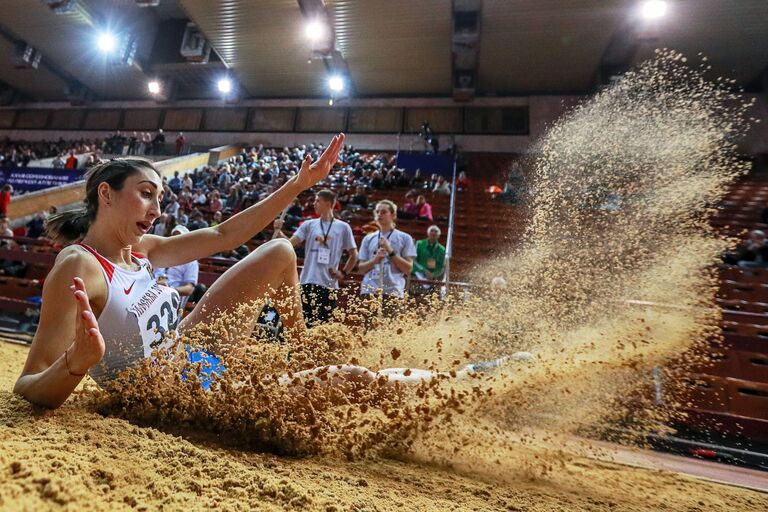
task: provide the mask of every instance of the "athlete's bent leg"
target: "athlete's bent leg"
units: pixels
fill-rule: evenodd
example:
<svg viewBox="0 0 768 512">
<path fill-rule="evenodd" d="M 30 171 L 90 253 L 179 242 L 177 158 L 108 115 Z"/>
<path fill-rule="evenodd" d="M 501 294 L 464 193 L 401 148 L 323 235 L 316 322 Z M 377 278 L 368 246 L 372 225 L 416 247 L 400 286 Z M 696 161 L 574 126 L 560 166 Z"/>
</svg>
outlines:
<svg viewBox="0 0 768 512">
<path fill-rule="evenodd" d="M 216 315 L 232 313 L 242 304 L 265 298 L 271 298 L 278 309 L 284 327 L 288 335 L 296 335 L 304 332 L 304 326 L 295 252 L 290 242 L 284 239 L 276 239 L 263 244 L 242 260 L 235 264 L 213 283 L 189 315 L 183 319 L 178 328 L 182 332 L 201 324 L 206 324 Z M 250 317 L 240 319 L 229 331 L 230 340 L 210 340 L 214 343 L 247 339 L 251 334 L 258 318 L 259 311 L 254 311 Z"/>
</svg>

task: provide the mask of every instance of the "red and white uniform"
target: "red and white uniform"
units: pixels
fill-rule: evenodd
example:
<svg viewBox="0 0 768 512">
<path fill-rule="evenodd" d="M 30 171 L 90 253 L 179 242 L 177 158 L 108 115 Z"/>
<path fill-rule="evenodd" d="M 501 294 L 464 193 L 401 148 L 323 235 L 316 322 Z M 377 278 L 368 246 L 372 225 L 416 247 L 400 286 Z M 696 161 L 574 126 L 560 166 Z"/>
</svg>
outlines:
<svg viewBox="0 0 768 512">
<path fill-rule="evenodd" d="M 152 351 L 159 347 L 167 347 L 175 339 L 180 316 L 180 297 L 176 289 L 158 284 L 154 276 L 150 262 L 143 254 L 132 252 L 132 259 L 140 268 L 135 271 L 129 271 L 116 266 L 87 245 L 80 243 L 78 245 L 95 257 L 99 263 L 105 278 L 108 292 L 106 304 L 98 319 L 99 328 L 105 342 L 105 353 L 103 359 L 89 370 L 90 376 L 101 386 L 142 359 L 151 356 Z"/>
</svg>

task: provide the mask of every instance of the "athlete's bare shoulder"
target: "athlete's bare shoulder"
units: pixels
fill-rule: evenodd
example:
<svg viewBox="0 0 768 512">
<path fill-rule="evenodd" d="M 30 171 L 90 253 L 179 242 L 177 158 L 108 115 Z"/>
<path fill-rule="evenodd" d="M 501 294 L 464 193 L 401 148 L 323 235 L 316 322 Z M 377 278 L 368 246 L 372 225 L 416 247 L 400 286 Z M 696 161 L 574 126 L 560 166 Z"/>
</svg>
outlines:
<svg viewBox="0 0 768 512">
<path fill-rule="evenodd" d="M 106 297 L 106 284 L 99 264 L 95 257 L 82 247 L 75 245 L 71 245 L 62 249 L 57 256 L 53 267 L 46 278 L 46 285 L 55 285 L 63 290 L 68 290 L 75 276 L 82 279 L 88 291 L 88 295 L 93 307 L 100 310 Z"/>
<path fill-rule="evenodd" d="M 87 269 L 91 267 L 98 270 L 98 263 L 95 258 L 88 253 L 85 249 L 76 245 L 69 245 L 62 249 L 56 257 L 56 261 L 54 264 L 54 269 L 61 267 L 75 270 L 78 269 Z"/>
</svg>

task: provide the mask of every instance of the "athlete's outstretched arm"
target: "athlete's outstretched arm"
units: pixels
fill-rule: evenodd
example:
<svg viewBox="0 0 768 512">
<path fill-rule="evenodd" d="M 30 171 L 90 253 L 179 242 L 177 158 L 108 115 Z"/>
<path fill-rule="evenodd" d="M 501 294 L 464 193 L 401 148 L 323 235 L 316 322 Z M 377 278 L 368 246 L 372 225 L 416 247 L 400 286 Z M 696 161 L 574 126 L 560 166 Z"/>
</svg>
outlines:
<svg viewBox="0 0 768 512">
<path fill-rule="evenodd" d="M 298 174 L 290 179 L 279 189 L 263 200 L 214 227 L 196 230 L 185 234 L 166 238 L 153 235 L 144 235 L 137 249 L 145 254 L 155 267 L 167 267 L 174 266 L 198 259 L 242 245 L 272 222 L 291 202 L 300 193 L 328 176 L 331 169 L 337 161 L 345 139 L 344 134 L 337 134 L 332 140 L 319 159 L 313 163 L 309 155 L 304 160 Z"/>
<path fill-rule="evenodd" d="M 99 285 L 101 277 L 86 255 L 78 254 L 73 250 L 61 256 L 45 281 L 39 326 L 34 338 L 23 370 L 14 387 L 14 391 L 33 403 L 50 408 L 59 407 L 69 396 L 89 369 L 102 359 L 105 348 L 83 279 L 74 276 L 83 275 L 93 286 L 97 297 L 100 292 Z"/>
</svg>

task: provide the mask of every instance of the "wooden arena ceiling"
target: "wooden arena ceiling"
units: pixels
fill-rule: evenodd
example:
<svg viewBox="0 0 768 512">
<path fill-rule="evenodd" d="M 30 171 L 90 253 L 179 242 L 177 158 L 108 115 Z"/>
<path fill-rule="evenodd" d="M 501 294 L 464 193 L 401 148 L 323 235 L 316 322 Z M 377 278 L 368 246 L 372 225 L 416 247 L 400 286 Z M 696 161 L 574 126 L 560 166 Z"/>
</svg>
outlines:
<svg viewBox="0 0 768 512">
<path fill-rule="evenodd" d="M 78 81 L 102 99 L 147 99 L 146 84 L 149 77 L 173 77 L 179 85 L 179 98 L 216 98 L 215 81 L 227 72 L 239 84 L 244 96 L 269 98 L 326 97 L 326 68 L 320 60 L 309 61 L 310 49 L 302 31 L 303 19 L 297 0 L 161 0 L 159 7 L 139 8 L 134 0 L 77 0 L 89 14 L 53 14 L 41 0 L 1 0 L 0 11 L 0 82 L 35 100 L 63 100 L 67 85 Z M 625 32 L 627 19 L 640 0 L 483 0 L 478 68 L 477 95 L 584 93 L 595 90 L 606 50 Z M 337 47 L 349 67 L 354 96 L 450 96 L 452 91 L 451 0 L 324 0 L 334 22 Z M 736 78 L 742 86 L 753 84 L 768 76 L 768 0 L 668 0 L 670 11 L 654 40 L 641 40 L 625 60 L 630 65 L 648 57 L 656 47 L 672 47 L 692 56 L 704 52 L 718 73 Z M 178 54 L 179 41 L 161 37 L 173 22 L 195 21 L 219 55 L 209 64 L 197 66 L 183 62 L 158 63 L 159 43 L 168 45 L 165 54 Z M 105 24 L 127 28 L 138 37 L 139 67 L 110 68 L 92 47 L 93 34 Z M 43 62 L 37 70 L 15 69 L 11 60 L 13 42 L 22 40 L 43 52 Z"/>
</svg>

